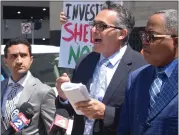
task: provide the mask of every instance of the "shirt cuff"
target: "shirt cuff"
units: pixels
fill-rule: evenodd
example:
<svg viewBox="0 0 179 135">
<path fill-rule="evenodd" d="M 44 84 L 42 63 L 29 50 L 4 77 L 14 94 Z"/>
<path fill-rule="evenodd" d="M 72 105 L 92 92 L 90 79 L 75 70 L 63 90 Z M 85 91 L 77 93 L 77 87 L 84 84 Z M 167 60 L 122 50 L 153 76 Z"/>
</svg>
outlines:
<svg viewBox="0 0 179 135">
<path fill-rule="evenodd" d="M 62 99 L 64 98 L 59 97 L 59 102 L 64 105 L 69 104 L 69 101 L 67 100 Z"/>
</svg>

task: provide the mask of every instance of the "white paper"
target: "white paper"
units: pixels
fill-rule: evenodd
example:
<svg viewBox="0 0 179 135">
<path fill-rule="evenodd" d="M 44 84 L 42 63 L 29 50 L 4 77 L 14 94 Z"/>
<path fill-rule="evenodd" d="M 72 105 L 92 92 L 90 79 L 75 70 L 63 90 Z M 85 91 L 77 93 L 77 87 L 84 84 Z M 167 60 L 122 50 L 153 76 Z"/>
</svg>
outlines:
<svg viewBox="0 0 179 135">
<path fill-rule="evenodd" d="M 86 101 L 90 100 L 90 96 L 86 87 L 86 86 L 81 83 L 74 83 L 66 82 L 62 84 L 61 87 L 61 88 L 66 96 L 68 100 L 74 109 L 77 114 L 79 115 L 83 115 L 83 113 L 75 108 L 74 104 L 80 101 Z"/>
</svg>

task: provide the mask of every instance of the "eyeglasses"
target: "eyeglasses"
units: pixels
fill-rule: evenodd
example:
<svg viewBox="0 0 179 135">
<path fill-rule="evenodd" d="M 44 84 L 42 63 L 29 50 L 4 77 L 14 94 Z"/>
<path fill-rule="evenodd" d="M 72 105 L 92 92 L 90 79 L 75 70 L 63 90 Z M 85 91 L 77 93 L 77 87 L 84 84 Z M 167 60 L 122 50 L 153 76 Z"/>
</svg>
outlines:
<svg viewBox="0 0 179 135">
<path fill-rule="evenodd" d="M 155 39 L 160 38 L 169 38 L 178 37 L 175 35 L 166 35 L 152 34 L 146 33 L 145 31 L 141 31 L 140 34 L 141 39 L 143 44 L 147 44 L 152 43 Z"/>
<path fill-rule="evenodd" d="M 113 26 L 112 26 L 102 23 L 91 22 L 88 24 L 92 27 L 95 27 L 97 30 L 102 31 L 108 28 L 113 28 L 121 30 L 124 28 Z"/>
</svg>

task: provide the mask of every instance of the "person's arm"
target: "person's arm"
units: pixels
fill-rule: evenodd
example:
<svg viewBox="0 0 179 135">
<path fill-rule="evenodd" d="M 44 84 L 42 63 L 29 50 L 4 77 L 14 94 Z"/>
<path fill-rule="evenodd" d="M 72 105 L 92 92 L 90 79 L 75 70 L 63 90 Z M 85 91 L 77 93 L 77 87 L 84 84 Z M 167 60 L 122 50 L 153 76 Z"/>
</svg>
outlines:
<svg viewBox="0 0 179 135">
<path fill-rule="evenodd" d="M 55 103 L 56 96 L 54 90 L 52 89 L 48 91 L 44 96 L 41 103 L 41 114 L 40 114 L 42 119 L 47 132 L 48 134 L 48 130 L 49 130 L 52 123 L 54 119 L 56 110 Z"/>
<path fill-rule="evenodd" d="M 57 97 L 55 103 L 56 104 L 56 108 L 63 108 L 67 110 L 71 117 L 72 116 L 73 116 L 75 112 L 73 108 L 69 102 L 68 100 L 65 100 L 61 98 L 58 96 Z"/>
</svg>

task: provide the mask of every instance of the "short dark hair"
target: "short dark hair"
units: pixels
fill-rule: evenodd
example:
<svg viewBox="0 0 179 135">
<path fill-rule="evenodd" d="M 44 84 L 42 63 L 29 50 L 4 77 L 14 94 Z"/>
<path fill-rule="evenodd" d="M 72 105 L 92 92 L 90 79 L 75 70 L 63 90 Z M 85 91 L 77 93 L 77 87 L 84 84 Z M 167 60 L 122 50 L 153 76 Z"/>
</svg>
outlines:
<svg viewBox="0 0 179 135">
<path fill-rule="evenodd" d="M 4 50 L 4 54 L 5 58 L 7 58 L 8 48 L 12 46 L 13 45 L 23 44 L 27 46 L 29 51 L 30 56 L 32 56 L 31 48 L 31 44 L 29 43 L 27 39 L 23 38 L 12 38 L 14 39 L 10 39 L 6 44 Z"/>
<path fill-rule="evenodd" d="M 167 33 L 167 34 L 178 35 L 178 11 L 175 9 L 169 9 L 165 10 L 161 10 L 154 13 L 155 14 L 162 14 L 165 20 L 165 29 Z"/>
<path fill-rule="evenodd" d="M 128 30 L 128 36 L 131 33 L 134 27 L 135 23 L 135 19 L 134 17 L 128 9 L 123 7 L 122 5 L 114 3 L 115 2 L 110 1 L 106 1 L 104 5 L 102 6 L 102 10 L 106 10 L 105 9 L 114 11 L 116 12 L 118 17 L 117 20 L 116 24 L 117 26 Z"/>
</svg>

